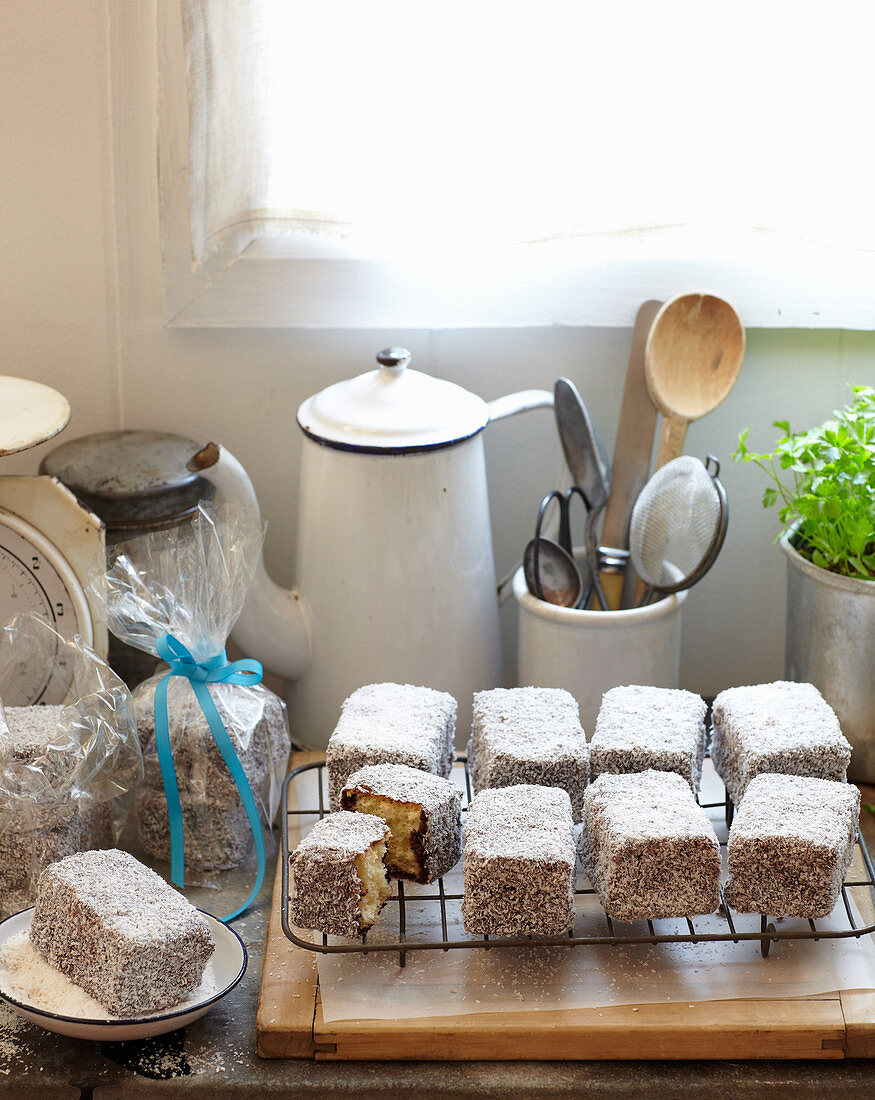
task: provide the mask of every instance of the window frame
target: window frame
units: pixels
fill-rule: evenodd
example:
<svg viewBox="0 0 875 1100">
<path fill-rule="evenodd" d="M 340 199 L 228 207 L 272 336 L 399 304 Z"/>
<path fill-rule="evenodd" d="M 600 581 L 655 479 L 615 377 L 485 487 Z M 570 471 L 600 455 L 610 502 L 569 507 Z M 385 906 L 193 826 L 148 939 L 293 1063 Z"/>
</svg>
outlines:
<svg viewBox="0 0 875 1100">
<path fill-rule="evenodd" d="M 486 264 L 458 256 L 453 263 L 423 261 L 418 267 L 342 253 L 337 245 L 301 231 L 282 237 L 260 233 L 257 219 L 231 225 L 214 237 L 209 256 L 200 263 L 193 259 L 189 213 L 188 98 L 180 0 L 157 0 L 158 68 L 158 180 L 162 244 L 165 323 L 168 328 L 431 328 L 577 326 L 630 327 L 641 300 L 665 298 L 696 287 L 732 300 L 746 327 L 875 330 L 875 296 L 866 290 L 875 285 L 875 253 L 857 252 L 748 229 L 697 236 L 686 226 L 521 245 Z"/>
</svg>

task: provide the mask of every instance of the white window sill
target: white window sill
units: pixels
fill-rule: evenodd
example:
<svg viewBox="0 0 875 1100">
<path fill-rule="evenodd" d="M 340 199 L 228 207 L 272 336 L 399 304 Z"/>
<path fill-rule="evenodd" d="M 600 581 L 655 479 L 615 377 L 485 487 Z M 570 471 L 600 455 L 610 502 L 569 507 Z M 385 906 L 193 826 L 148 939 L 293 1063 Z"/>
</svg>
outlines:
<svg viewBox="0 0 875 1100">
<path fill-rule="evenodd" d="M 631 326 L 640 301 L 665 298 L 685 290 L 706 290 L 732 301 L 746 327 L 875 329 L 875 256 L 751 231 L 693 236 L 689 230 L 674 229 L 523 245 L 489 261 L 459 255 L 422 257 L 417 261 L 374 259 L 306 233 L 260 238 L 239 229 L 220 243 L 211 267 L 191 268 L 167 282 L 167 322 L 170 327 L 433 328 L 448 327 Z"/>
</svg>

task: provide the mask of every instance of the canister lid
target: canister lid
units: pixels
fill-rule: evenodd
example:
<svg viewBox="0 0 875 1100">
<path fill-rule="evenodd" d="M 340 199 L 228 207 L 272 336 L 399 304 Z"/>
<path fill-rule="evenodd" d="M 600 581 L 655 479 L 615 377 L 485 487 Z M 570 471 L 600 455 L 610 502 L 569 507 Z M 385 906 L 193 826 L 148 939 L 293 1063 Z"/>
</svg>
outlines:
<svg viewBox="0 0 875 1100">
<path fill-rule="evenodd" d="M 489 418 L 486 402 L 458 385 L 409 368 L 410 353 L 404 348 L 386 348 L 377 355 L 380 368 L 333 385 L 306 400 L 298 409 L 297 420 L 303 431 L 318 442 L 335 448 L 380 453 L 432 449 L 449 445 L 470 437 L 484 428 Z"/>
<path fill-rule="evenodd" d="M 57 478 L 104 520 L 108 528 L 128 528 L 132 530 L 156 524 L 179 522 L 197 508 L 198 503 L 212 495 L 213 485 L 186 469 L 187 462 L 201 446 L 195 441 L 170 433 L 147 430 L 132 430 L 91 434 L 63 444 L 45 456 L 40 466 L 40 472 Z"/>
</svg>

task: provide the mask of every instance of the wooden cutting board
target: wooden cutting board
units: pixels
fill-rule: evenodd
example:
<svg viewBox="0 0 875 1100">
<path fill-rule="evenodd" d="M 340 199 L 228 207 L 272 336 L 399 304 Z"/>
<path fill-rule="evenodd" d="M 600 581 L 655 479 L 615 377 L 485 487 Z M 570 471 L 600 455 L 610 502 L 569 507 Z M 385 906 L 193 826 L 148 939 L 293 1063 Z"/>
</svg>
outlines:
<svg viewBox="0 0 875 1100">
<path fill-rule="evenodd" d="M 277 867 L 256 1025 L 257 1050 L 261 1057 L 330 1060 L 595 1060 L 688 1059 L 834 1059 L 875 1056 L 875 992 L 834 993 L 817 997 L 668 1004 L 630 1005 L 559 1011 L 492 1013 L 459 1017 L 324 1022 L 322 1014 L 316 953 L 295 947 L 282 932 L 280 871 Z M 322 753 L 295 753 L 291 767 L 322 759 Z M 291 847 L 299 840 L 290 827 Z"/>
</svg>

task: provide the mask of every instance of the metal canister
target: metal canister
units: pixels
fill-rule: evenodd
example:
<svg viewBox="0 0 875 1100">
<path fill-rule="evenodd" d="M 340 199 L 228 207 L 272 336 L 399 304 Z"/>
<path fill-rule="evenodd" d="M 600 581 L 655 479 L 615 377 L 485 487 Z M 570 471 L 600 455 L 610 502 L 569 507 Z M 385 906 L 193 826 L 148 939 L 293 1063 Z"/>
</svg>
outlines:
<svg viewBox="0 0 875 1100">
<path fill-rule="evenodd" d="M 111 556 L 115 547 L 120 543 L 148 532 L 176 527 L 189 523 L 200 502 L 213 496 L 213 485 L 186 469 L 187 462 L 200 448 L 200 443 L 174 434 L 148 430 L 131 430 L 92 434 L 62 444 L 47 454 L 40 465 L 40 472 L 57 478 L 106 523 L 107 554 Z M 110 634 L 109 664 L 131 689 L 152 674 L 159 663 L 158 658 L 126 645 Z"/>
</svg>

